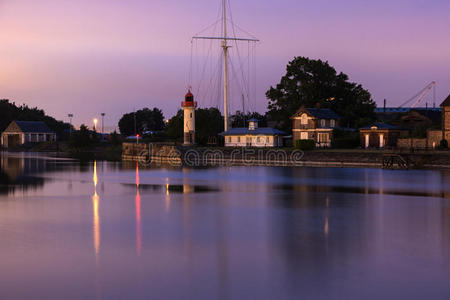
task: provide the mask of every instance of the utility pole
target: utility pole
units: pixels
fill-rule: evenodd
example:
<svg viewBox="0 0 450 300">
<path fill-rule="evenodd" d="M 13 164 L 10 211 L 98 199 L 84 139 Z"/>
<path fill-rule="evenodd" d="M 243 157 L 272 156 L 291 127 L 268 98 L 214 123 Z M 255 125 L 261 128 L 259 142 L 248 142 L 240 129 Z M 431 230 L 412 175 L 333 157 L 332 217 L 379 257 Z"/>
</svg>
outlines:
<svg viewBox="0 0 450 300">
<path fill-rule="evenodd" d="M 102 119 L 102 134 L 104 134 L 104 119 L 105 113 L 101 113 Z"/>
<path fill-rule="evenodd" d="M 73 114 L 70 113 L 68 114 L 70 126 L 69 130 L 69 134 L 71 137 L 72 131 L 72 122 Z"/>
</svg>

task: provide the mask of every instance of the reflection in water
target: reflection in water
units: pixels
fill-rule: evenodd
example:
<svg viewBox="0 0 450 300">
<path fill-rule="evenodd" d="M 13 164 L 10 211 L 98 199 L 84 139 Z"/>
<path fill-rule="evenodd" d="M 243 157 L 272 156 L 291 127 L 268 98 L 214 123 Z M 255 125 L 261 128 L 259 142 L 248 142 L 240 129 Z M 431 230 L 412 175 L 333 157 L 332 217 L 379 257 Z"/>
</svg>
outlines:
<svg viewBox="0 0 450 300">
<path fill-rule="evenodd" d="M 166 181 L 166 185 L 165 202 L 165 209 L 168 214 L 170 211 L 170 207 L 171 203 L 169 187 L 170 187 L 169 183 L 169 179 L 167 176 Z"/>
<path fill-rule="evenodd" d="M 139 166 L 137 162 L 136 164 L 136 196 L 135 200 L 136 212 L 136 239 L 137 255 L 140 256 L 141 252 L 142 239 L 141 228 L 141 199 L 139 191 L 140 178 L 139 177 Z"/>
<path fill-rule="evenodd" d="M 0 196 L 0 295 L 0 299 L 125 299 L 407 299 L 449 299 L 450 291 L 447 281 L 450 275 L 450 201 L 441 196 L 449 197 L 450 172 L 441 171 L 395 171 L 364 169 L 234 167 L 210 169 L 146 169 L 133 163 L 124 171 L 121 164 L 95 162 L 83 166 L 50 161 L 17 157 L 9 159 L 8 166 L 17 166 L 16 175 L 10 177 L 0 174 L 0 179 L 16 187 L 19 179 L 29 176 L 46 178 L 42 188 Z M 36 287 L 30 296 L 22 286 Z M 68 192 L 68 182 L 73 184 L 72 192 Z"/>
<path fill-rule="evenodd" d="M 94 195 L 92 196 L 93 208 L 93 221 L 94 227 L 93 225 L 94 241 L 94 247 L 96 255 L 96 258 L 98 258 L 99 251 L 100 247 L 100 234 L 99 213 L 99 197 L 97 193 L 97 185 L 98 181 L 97 170 L 97 164 L 95 160 L 94 165 L 94 172 L 93 176 L 94 190 Z"/>
</svg>

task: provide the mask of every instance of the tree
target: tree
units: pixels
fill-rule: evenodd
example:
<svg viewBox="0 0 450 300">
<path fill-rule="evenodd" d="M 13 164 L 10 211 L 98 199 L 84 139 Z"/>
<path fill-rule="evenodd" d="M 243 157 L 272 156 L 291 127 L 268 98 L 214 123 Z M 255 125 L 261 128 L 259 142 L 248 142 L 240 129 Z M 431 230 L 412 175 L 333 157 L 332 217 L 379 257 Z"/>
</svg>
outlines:
<svg viewBox="0 0 450 300">
<path fill-rule="evenodd" d="M 79 130 L 72 133 L 70 140 L 70 146 L 76 148 L 81 148 L 90 146 L 93 142 L 93 140 L 90 133 L 88 128 L 86 125 L 82 124 Z"/>
<path fill-rule="evenodd" d="M 43 122 L 58 135 L 58 139 L 62 139 L 65 138 L 70 128 L 70 124 L 59 121 L 45 114 L 44 110 L 38 109 L 37 107 L 31 108 L 24 104 L 17 106 L 14 101 L 12 103 L 5 99 L 0 101 L 0 132 L 4 131 L 9 124 L 14 120 L 23 121 L 41 121 Z"/>
<path fill-rule="evenodd" d="M 217 108 L 206 108 L 204 109 L 200 108 L 195 111 L 196 135 L 196 142 L 203 145 L 207 144 L 210 137 L 217 137 L 219 133 L 223 132 L 223 117 L 220 112 Z M 170 119 L 167 125 L 166 130 L 166 135 L 171 138 L 178 139 L 176 140 L 182 141 L 183 137 L 184 123 L 184 115 L 183 110 L 179 110 L 175 116 Z"/>
<path fill-rule="evenodd" d="M 232 126 L 233 128 L 240 127 L 247 127 L 248 123 L 248 120 L 254 118 L 258 120 L 258 123 L 259 127 L 267 127 L 267 120 L 265 115 L 262 115 L 257 112 L 249 112 L 245 114 L 240 111 L 236 111 L 236 113 L 230 117 Z"/>
<path fill-rule="evenodd" d="M 372 99 L 370 93 L 360 85 L 349 81 L 348 75 L 341 73 L 337 73 L 335 69 L 326 62 L 319 60 L 314 60 L 304 57 L 295 57 L 287 66 L 286 73 L 281 79 L 280 83 L 274 88 L 272 86 L 266 94 L 269 101 L 267 114 L 270 119 L 278 122 L 280 128 L 286 131 L 290 131 L 292 127 L 292 123 L 289 118 L 302 106 L 309 107 L 315 107 L 318 102 L 322 107 L 326 107 L 331 109 L 341 116 L 340 125 L 343 127 L 360 127 L 374 121 L 375 117 L 374 109 L 376 105 Z"/>
<path fill-rule="evenodd" d="M 150 108 L 145 108 L 134 112 L 128 113 L 123 115 L 119 122 L 119 129 L 122 135 L 128 136 L 136 134 L 141 134 L 146 131 L 160 131 L 164 129 L 164 116 L 161 110 L 157 108 L 149 109 Z M 136 119 L 136 132 L 135 132 L 135 117 Z"/>
<path fill-rule="evenodd" d="M 183 123 L 184 114 L 183 110 L 180 109 L 175 116 L 172 117 L 167 124 L 165 132 L 167 137 L 181 141 L 183 137 L 183 132 L 184 128 Z"/>
</svg>

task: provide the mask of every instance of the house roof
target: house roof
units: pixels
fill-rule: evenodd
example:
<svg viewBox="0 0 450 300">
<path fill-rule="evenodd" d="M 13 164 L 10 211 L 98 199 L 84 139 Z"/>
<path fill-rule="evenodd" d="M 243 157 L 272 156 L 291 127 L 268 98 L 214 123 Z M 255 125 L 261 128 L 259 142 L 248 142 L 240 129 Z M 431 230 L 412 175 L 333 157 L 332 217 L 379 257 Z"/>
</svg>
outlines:
<svg viewBox="0 0 450 300">
<path fill-rule="evenodd" d="M 443 102 L 440 106 L 443 106 L 441 107 L 446 106 L 450 106 L 450 94 Z"/>
<path fill-rule="evenodd" d="M 219 134 L 223 136 L 228 135 L 286 135 L 288 134 L 284 132 L 277 129 L 267 127 L 263 127 L 252 130 L 245 128 L 241 127 L 243 128 L 232 128 L 224 132 L 223 132 Z"/>
<path fill-rule="evenodd" d="M 377 127 L 379 129 L 401 129 L 397 127 L 389 124 L 383 123 L 374 123 L 369 126 L 361 128 L 359 129 L 371 129 L 373 127 Z"/>
<path fill-rule="evenodd" d="M 50 129 L 48 127 L 44 122 L 38 121 L 14 121 L 23 133 L 52 133 L 54 132 Z"/>
<path fill-rule="evenodd" d="M 293 116 L 294 117 L 300 114 L 301 113 L 306 113 L 311 115 L 319 119 L 340 119 L 340 116 L 338 115 L 332 110 L 328 108 L 303 108 L 303 107 L 298 110 L 297 111 Z"/>
</svg>

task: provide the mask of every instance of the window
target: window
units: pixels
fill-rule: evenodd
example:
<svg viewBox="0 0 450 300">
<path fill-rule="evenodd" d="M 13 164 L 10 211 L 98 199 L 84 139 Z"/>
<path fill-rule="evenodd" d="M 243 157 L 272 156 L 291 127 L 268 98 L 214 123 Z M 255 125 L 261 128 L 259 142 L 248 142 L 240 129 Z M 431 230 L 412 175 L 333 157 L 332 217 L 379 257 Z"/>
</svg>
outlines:
<svg viewBox="0 0 450 300">
<path fill-rule="evenodd" d="M 232 141 L 231 135 L 229 138 L 228 136 L 228 143 L 231 143 Z"/>
<path fill-rule="evenodd" d="M 330 121 L 330 127 L 335 127 L 335 120 L 333 119 L 331 120 Z"/>
<path fill-rule="evenodd" d="M 260 143 L 260 137 L 258 135 L 257 139 L 257 143 Z"/>
<path fill-rule="evenodd" d="M 301 132 L 300 138 L 301 140 L 305 140 L 308 139 L 308 132 Z"/>
<path fill-rule="evenodd" d="M 190 114 L 190 118 L 194 117 L 193 116 L 191 112 Z"/>
<path fill-rule="evenodd" d="M 301 125 L 306 125 L 308 124 L 308 120 L 307 113 L 306 115 L 305 113 L 301 115 Z"/>
<path fill-rule="evenodd" d="M 329 137 L 328 133 L 318 133 L 318 142 L 321 143 L 328 143 L 328 135 Z"/>
<path fill-rule="evenodd" d="M 325 119 L 321 119 L 320 121 L 321 127 L 325 127 L 326 125 L 326 120 Z"/>
<path fill-rule="evenodd" d="M 270 143 L 270 138 L 268 137 L 266 137 L 266 142 L 267 144 Z"/>
<path fill-rule="evenodd" d="M 241 137 L 239 135 L 237 138 L 237 142 L 240 143 L 241 141 Z"/>
</svg>

